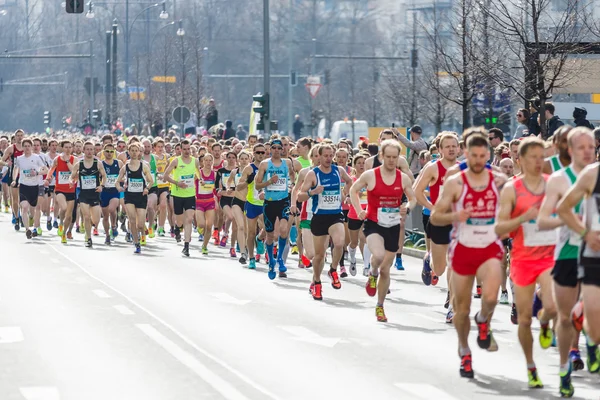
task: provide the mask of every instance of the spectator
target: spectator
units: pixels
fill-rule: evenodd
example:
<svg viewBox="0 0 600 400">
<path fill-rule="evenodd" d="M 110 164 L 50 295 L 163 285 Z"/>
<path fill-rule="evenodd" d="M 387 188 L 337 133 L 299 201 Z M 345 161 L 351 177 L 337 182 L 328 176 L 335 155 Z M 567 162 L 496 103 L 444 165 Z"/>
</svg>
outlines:
<svg viewBox="0 0 600 400">
<path fill-rule="evenodd" d="M 395 132 L 398 137 L 399 141 L 410 150 L 409 160 L 408 161 L 409 167 L 415 178 L 417 177 L 422 168 L 419 161 L 419 155 L 422 150 L 427 150 L 428 148 L 427 144 L 421 137 L 422 133 L 422 129 L 419 125 L 414 125 L 410 130 L 410 140 L 400 134 L 396 130 Z"/>
<path fill-rule="evenodd" d="M 243 140 L 245 140 L 248 134 L 244 129 L 242 124 L 241 126 L 241 124 L 237 126 L 237 128 L 236 135 L 238 139 Z"/>
<path fill-rule="evenodd" d="M 236 132 L 232 127 L 232 121 L 228 120 L 226 120 L 225 125 L 225 129 L 222 136 L 219 138 L 226 139 L 231 139 L 236 137 Z"/>
<path fill-rule="evenodd" d="M 504 135 L 502 131 L 498 128 L 492 128 L 488 131 L 490 143 L 492 148 L 490 162 L 491 165 L 499 166 L 501 157 L 495 155 L 495 149 L 499 146 L 504 142 Z"/>
<path fill-rule="evenodd" d="M 515 132 L 513 139 L 520 139 L 521 137 L 528 136 L 529 132 L 528 123 L 530 116 L 530 112 L 526 109 L 522 108 L 517 111 L 517 121 L 518 125 Z"/>
<path fill-rule="evenodd" d="M 207 123 L 207 127 L 205 128 L 209 131 L 212 126 L 218 124 L 218 111 L 216 108 L 215 104 L 215 100 L 211 98 L 209 101 L 209 104 L 206 116 L 205 116 Z"/>
<path fill-rule="evenodd" d="M 586 127 L 593 130 L 594 129 L 594 125 L 590 123 L 587 119 L 587 111 L 585 108 L 581 107 L 575 107 L 573 113 L 573 117 L 575 126 L 578 127 Z"/>
<path fill-rule="evenodd" d="M 296 141 L 300 138 L 302 137 L 302 131 L 304 127 L 304 123 L 300 121 L 300 115 L 295 115 L 295 120 L 293 124 L 293 130 L 294 140 Z"/>
<path fill-rule="evenodd" d="M 543 136 L 543 140 L 547 140 L 548 138 L 552 137 L 555 131 L 560 127 L 564 125 L 564 122 L 556 115 L 554 115 L 555 111 L 555 107 L 554 104 L 547 102 L 545 105 L 546 130 L 546 132 Z"/>
</svg>

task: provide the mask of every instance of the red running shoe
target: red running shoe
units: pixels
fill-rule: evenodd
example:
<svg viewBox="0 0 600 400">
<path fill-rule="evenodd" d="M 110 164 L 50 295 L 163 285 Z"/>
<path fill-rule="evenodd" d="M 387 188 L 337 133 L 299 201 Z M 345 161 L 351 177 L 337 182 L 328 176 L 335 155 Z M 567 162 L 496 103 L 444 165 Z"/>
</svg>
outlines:
<svg viewBox="0 0 600 400">
<path fill-rule="evenodd" d="M 368 279 L 365 287 L 367 293 L 370 297 L 374 297 L 376 295 L 377 291 L 377 277 L 375 277 L 369 273 Z"/>
<path fill-rule="evenodd" d="M 320 283 L 312 283 L 311 286 L 311 294 L 314 300 L 323 300 L 322 293 L 322 284 Z"/>
<path fill-rule="evenodd" d="M 334 289 L 341 289 L 341 282 L 340 282 L 338 274 L 336 270 L 330 270 L 328 273 L 328 275 L 332 281 L 332 283 L 331 284 Z"/>
<path fill-rule="evenodd" d="M 472 368 L 472 358 L 471 354 L 467 354 L 469 355 L 462 356 L 461 359 L 460 373 L 461 377 L 470 378 L 474 378 L 474 372 Z"/>
</svg>

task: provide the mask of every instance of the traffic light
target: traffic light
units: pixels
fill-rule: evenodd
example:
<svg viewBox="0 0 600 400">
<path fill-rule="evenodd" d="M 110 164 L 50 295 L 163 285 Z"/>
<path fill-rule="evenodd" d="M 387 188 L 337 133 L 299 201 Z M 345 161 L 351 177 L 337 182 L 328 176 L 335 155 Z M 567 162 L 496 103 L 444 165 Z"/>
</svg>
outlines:
<svg viewBox="0 0 600 400">
<path fill-rule="evenodd" d="M 326 69 L 324 72 L 323 86 L 324 85 L 328 85 L 330 82 L 331 74 L 329 69 Z"/>
<path fill-rule="evenodd" d="M 260 119 L 257 125 L 256 129 L 263 131 L 265 130 L 265 122 L 269 117 L 269 94 L 267 93 L 263 94 L 259 92 L 259 93 L 253 96 L 253 101 L 259 103 L 258 105 L 253 107 L 253 111 L 259 115 L 260 115 Z"/>
<path fill-rule="evenodd" d="M 102 119 L 102 110 L 98 109 L 94 109 L 92 115 L 92 120 L 95 121 L 101 121 Z"/>
<path fill-rule="evenodd" d="M 297 86 L 297 75 L 296 71 L 291 71 L 290 74 L 290 86 L 294 87 Z"/>
<path fill-rule="evenodd" d="M 65 6 L 67 14 L 68 13 L 73 14 L 75 13 L 80 14 L 84 12 L 84 0 L 66 0 Z"/>
<path fill-rule="evenodd" d="M 62 119 L 62 128 L 65 129 L 66 129 L 68 125 L 67 122 L 67 117 L 63 116 Z"/>
<path fill-rule="evenodd" d="M 50 125 L 51 121 L 51 112 L 49 111 L 44 111 L 44 124 L 46 125 Z"/>
</svg>

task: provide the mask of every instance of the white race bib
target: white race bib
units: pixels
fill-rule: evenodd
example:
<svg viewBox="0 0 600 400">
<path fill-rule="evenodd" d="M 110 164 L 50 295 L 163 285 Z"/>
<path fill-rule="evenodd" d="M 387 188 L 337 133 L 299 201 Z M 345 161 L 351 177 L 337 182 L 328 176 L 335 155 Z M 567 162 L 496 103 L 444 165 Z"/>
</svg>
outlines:
<svg viewBox="0 0 600 400">
<path fill-rule="evenodd" d="M 116 181 L 118 177 L 118 175 L 116 174 L 110 174 L 112 175 L 107 175 L 106 178 L 105 187 L 108 188 L 115 188 L 116 186 Z"/>
<path fill-rule="evenodd" d="M 470 218 L 464 223 L 460 224 L 459 233 L 459 242 L 467 247 L 474 248 L 485 248 L 497 240 L 497 236 L 494 231 L 495 223 L 495 218 Z"/>
<path fill-rule="evenodd" d="M 208 195 L 213 194 L 213 191 L 215 187 L 215 182 L 212 180 L 206 180 L 205 179 L 204 184 L 199 184 L 198 187 L 197 193 L 201 195 Z"/>
<path fill-rule="evenodd" d="M 341 208 L 341 196 L 339 190 L 324 190 L 319 196 L 319 201 L 318 206 L 319 210 L 335 210 Z"/>
<path fill-rule="evenodd" d="M 180 181 L 186 184 L 187 188 L 193 187 L 195 183 L 194 176 L 195 175 L 185 175 L 180 177 Z"/>
<path fill-rule="evenodd" d="M 62 172 L 58 172 L 58 183 L 61 185 L 69 184 L 71 175 L 71 172 L 69 171 L 60 171 Z"/>
<path fill-rule="evenodd" d="M 278 182 L 273 183 L 268 186 L 268 190 L 271 191 L 284 191 L 284 192 L 288 190 L 287 185 L 287 178 L 285 177 L 279 177 L 277 181 Z M 272 176 L 273 175 L 269 173 L 267 177 L 268 180 L 270 180 Z"/>
<path fill-rule="evenodd" d="M 142 178 L 129 178 L 128 181 L 129 181 L 128 186 L 128 192 L 135 193 L 142 193 L 144 189 L 143 187 L 144 181 Z"/>
<path fill-rule="evenodd" d="M 377 213 L 378 224 L 383 227 L 390 227 L 395 226 L 400 224 L 401 220 L 400 211 L 400 207 L 387 208 L 389 207 L 379 207 Z"/>
<path fill-rule="evenodd" d="M 556 229 L 550 230 L 539 230 L 537 225 L 535 221 L 531 221 L 523 224 L 522 225 L 524 237 L 524 245 L 528 247 L 547 246 L 556 245 L 558 236 L 557 235 Z"/>
<path fill-rule="evenodd" d="M 37 176 L 37 171 L 34 169 L 25 169 L 27 170 L 22 170 L 21 173 L 22 173 L 24 177 L 31 178 L 35 178 L 33 177 Z"/>
<path fill-rule="evenodd" d="M 81 185 L 82 183 L 81 189 L 88 190 L 92 189 L 96 189 L 96 185 L 97 181 L 96 176 L 81 176 Z"/>
</svg>

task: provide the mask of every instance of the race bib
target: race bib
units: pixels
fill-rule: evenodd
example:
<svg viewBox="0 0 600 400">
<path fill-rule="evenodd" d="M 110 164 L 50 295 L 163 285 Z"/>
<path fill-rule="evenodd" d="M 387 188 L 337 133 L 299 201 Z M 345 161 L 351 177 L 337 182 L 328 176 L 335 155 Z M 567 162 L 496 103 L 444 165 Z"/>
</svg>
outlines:
<svg viewBox="0 0 600 400">
<path fill-rule="evenodd" d="M 273 183 L 268 186 L 268 190 L 271 191 L 287 191 L 287 178 L 285 177 L 279 177 L 277 181 L 278 182 Z M 271 179 L 272 175 L 273 174 L 268 174 L 268 180 Z"/>
<path fill-rule="evenodd" d="M 549 246 L 556 245 L 558 237 L 555 229 L 551 230 L 539 230 L 537 225 L 534 220 L 523 224 L 522 225 L 524 237 L 524 244 L 526 247 Z"/>
<path fill-rule="evenodd" d="M 36 176 L 37 176 L 37 171 L 34 169 L 29 169 L 25 170 L 22 170 L 21 173 L 22 173 L 24 177 L 33 178 Z"/>
<path fill-rule="evenodd" d="M 395 226 L 400 224 L 401 219 L 400 212 L 400 208 L 398 207 L 389 208 L 385 207 L 379 207 L 377 213 L 378 224 L 383 227 L 390 227 Z"/>
<path fill-rule="evenodd" d="M 197 193 L 201 195 L 206 195 L 213 194 L 213 191 L 215 187 L 215 183 L 214 180 L 204 180 L 204 184 L 200 185 L 198 185 L 198 189 Z"/>
<path fill-rule="evenodd" d="M 71 175 L 71 172 L 67 171 L 60 171 L 62 172 L 58 172 L 58 182 L 60 185 L 64 185 L 69 184 Z"/>
<path fill-rule="evenodd" d="M 81 189 L 88 190 L 94 189 L 95 190 L 97 186 L 96 187 L 97 181 L 96 176 L 81 176 L 81 185 L 82 183 Z"/>
<path fill-rule="evenodd" d="M 237 186 L 238 185 L 242 175 L 243 174 L 239 173 L 235 175 L 234 180 L 234 184 Z"/>
<path fill-rule="evenodd" d="M 319 196 L 319 203 L 318 208 L 321 210 L 335 210 L 340 208 L 341 204 L 341 198 L 339 190 L 324 190 Z"/>
<path fill-rule="evenodd" d="M 111 175 L 107 175 L 106 178 L 105 187 L 108 188 L 115 188 L 116 186 L 116 181 L 118 177 L 118 175 L 117 174 L 113 174 Z"/>
<path fill-rule="evenodd" d="M 459 234 L 459 242 L 467 247 L 476 248 L 485 248 L 497 240 L 497 236 L 494 231 L 495 219 L 493 218 L 469 218 L 466 222 L 460 225 Z"/>
<path fill-rule="evenodd" d="M 144 189 L 144 182 L 143 178 L 129 178 L 128 188 L 128 192 L 135 193 L 142 193 Z"/>
<path fill-rule="evenodd" d="M 180 181 L 186 184 L 187 188 L 193 187 L 194 185 L 194 175 L 185 175 L 180 177 Z"/>
<path fill-rule="evenodd" d="M 368 203 L 368 199 L 367 190 L 368 189 L 364 188 L 359 192 L 359 201 L 361 205 L 367 205 Z"/>
<path fill-rule="evenodd" d="M 221 186 L 226 189 L 227 187 L 227 183 L 229 179 L 230 175 L 230 173 L 225 174 L 225 173 L 222 175 Z"/>
</svg>

